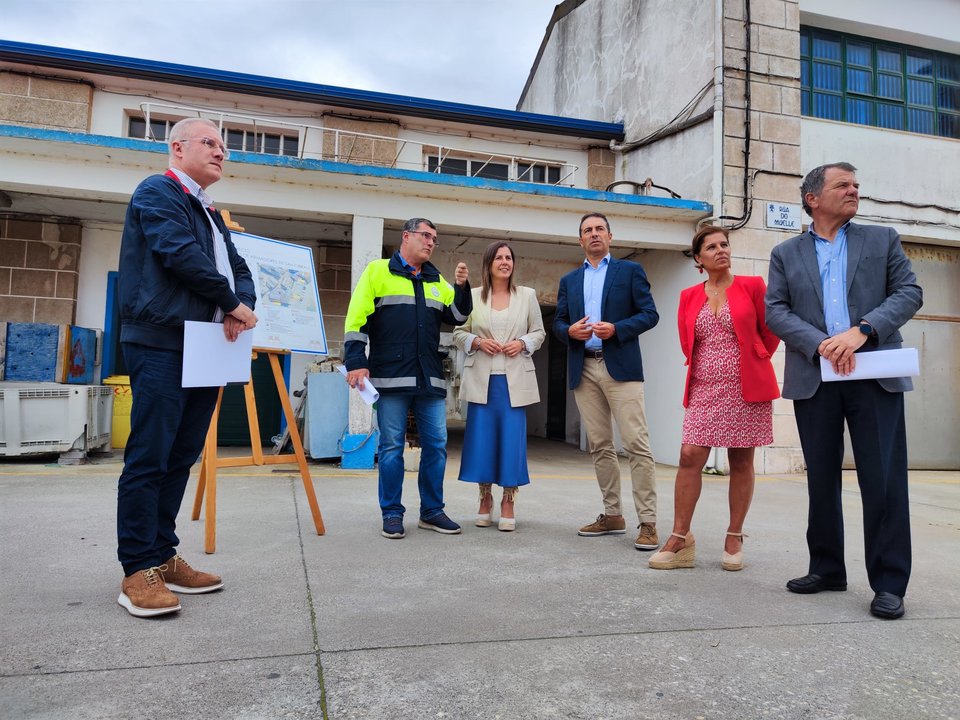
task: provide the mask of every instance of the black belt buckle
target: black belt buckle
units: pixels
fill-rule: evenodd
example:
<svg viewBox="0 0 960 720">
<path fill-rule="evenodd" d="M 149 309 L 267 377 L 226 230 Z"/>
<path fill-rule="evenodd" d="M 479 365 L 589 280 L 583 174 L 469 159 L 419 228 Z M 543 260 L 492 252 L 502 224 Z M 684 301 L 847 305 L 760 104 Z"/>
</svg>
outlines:
<svg viewBox="0 0 960 720">
<path fill-rule="evenodd" d="M 593 350 L 585 349 L 584 354 L 586 357 L 590 357 L 598 360 L 603 359 L 603 350 Z"/>
</svg>

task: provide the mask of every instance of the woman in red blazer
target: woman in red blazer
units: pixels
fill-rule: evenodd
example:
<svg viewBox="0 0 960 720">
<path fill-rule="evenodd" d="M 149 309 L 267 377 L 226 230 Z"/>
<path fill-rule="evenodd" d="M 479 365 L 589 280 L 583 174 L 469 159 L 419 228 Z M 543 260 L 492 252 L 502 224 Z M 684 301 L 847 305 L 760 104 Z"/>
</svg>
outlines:
<svg viewBox="0 0 960 720">
<path fill-rule="evenodd" d="M 739 570 L 743 568 L 742 527 L 753 496 L 755 447 L 772 443 L 772 400 L 780 396 L 771 358 L 780 341 L 764 324 L 765 283 L 761 277 L 732 275 L 728 233 L 724 228 L 706 227 L 697 232 L 692 241 L 693 256 L 699 270 L 708 274 L 706 281 L 682 291 L 678 316 L 680 341 L 688 369 L 683 404 L 686 409 L 679 466 L 675 487 L 675 515 L 672 536 L 648 562 L 652 569 L 673 569 L 695 566 L 695 540 L 689 529 L 702 486 L 702 471 L 712 447 L 727 447 L 730 467 L 729 506 L 731 515 L 720 565 L 726 570 Z"/>
</svg>

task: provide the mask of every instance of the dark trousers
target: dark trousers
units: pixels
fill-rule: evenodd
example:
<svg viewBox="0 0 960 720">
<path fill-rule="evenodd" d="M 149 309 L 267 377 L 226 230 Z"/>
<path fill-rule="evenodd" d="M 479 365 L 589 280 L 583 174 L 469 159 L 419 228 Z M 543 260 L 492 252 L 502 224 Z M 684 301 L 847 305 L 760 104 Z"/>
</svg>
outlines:
<svg viewBox="0 0 960 720">
<path fill-rule="evenodd" d="M 810 556 L 809 572 L 837 580 L 846 580 L 843 519 L 841 501 L 841 469 L 844 449 L 843 426 L 845 419 L 849 429 L 862 501 L 866 568 L 871 588 L 876 592 L 889 592 L 901 597 L 905 595 L 911 569 L 911 552 L 906 441 L 903 392 L 886 392 L 875 380 L 822 383 L 813 398 L 794 401 L 795 415 L 807 469 L 809 502 L 807 540 Z"/>
<path fill-rule="evenodd" d="M 181 388 L 182 353 L 130 343 L 123 343 L 122 348 L 130 376 L 132 396 L 131 429 L 124 456 L 124 468 L 118 482 L 117 528 L 118 532 L 118 557 L 126 575 L 160 564 L 174 555 L 179 541 L 175 533 L 175 524 L 191 468 L 200 455 L 218 394 L 218 388 Z"/>
</svg>

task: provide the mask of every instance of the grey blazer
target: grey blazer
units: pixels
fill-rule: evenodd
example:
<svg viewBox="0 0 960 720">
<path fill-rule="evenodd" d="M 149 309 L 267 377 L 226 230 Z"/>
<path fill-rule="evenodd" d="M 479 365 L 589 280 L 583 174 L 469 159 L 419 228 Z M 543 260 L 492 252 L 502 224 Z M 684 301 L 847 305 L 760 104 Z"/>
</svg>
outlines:
<svg viewBox="0 0 960 720">
<path fill-rule="evenodd" d="M 823 305 L 822 288 L 813 235 L 808 231 L 776 246 L 771 253 L 766 301 L 766 324 L 785 344 L 786 358 L 782 396 L 789 399 L 807 399 L 815 394 L 821 381 L 818 347 L 827 336 Z M 875 328 L 877 337 L 868 341 L 859 352 L 902 347 L 902 337 L 899 330 L 922 306 L 922 292 L 895 230 L 886 227 L 858 225 L 850 222 L 847 232 L 847 299 L 851 324 L 858 324 L 862 318 Z M 912 389 L 911 378 L 890 378 L 877 381 L 889 392 L 900 392 Z"/>
</svg>

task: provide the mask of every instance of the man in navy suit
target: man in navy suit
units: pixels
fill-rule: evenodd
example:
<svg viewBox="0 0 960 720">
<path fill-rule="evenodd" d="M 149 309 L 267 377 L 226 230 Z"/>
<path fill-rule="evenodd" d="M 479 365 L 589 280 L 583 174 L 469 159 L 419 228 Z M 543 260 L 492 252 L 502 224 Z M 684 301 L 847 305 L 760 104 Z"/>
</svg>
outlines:
<svg viewBox="0 0 960 720">
<path fill-rule="evenodd" d="M 561 278 L 553 330 L 557 338 L 568 345 L 569 386 L 574 392 L 603 498 L 604 510 L 595 521 L 579 529 L 579 535 L 587 537 L 626 533 L 620 495 L 620 467 L 614 441 L 611 417 L 615 418 L 631 468 L 634 503 L 638 514 L 640 532 L 634 546 L 640 550 L 656 550 L 659 546 L 656 524 L 655 462 L 650 449 L 644 407 L 643 369 L 638 339 L 640 334 L 654 327 L 659 319 L 645 272 L 640 264 L 612 258 L 609 252 L 612 236 L 607 218 L 599 213 L 588 213 L 580 221 L 579 241 L 586 255 L 583 265 Z"/>
<path fill-rule="evenodd" d="M 787 582 L 788 591 L 805 594 L 847 589 L 841 492 L 844 420 L 849 428 L 863 508 L 866 571 L 875 596 L 870 613 L 886 620 L 904 615 L 904 599 L 911 568 L 911 552 L 903 391 L 913 389 L 909 378 L 868 379 L 821 383 L 820 358 L 827 359 L 839 375 L 850 375 L 861 353 L 901 347 L 900 329 L 922 306 L 922 292 L 894 229 L 851 223 L 858 210 L 859 188 L 853 165 L 841 162 L 818 166 L 807 175 L 801 187 L 802 207 L 814 219 L 807 232 L 786 241 L 772 250 L 766 301 L 766 323 L 786 346 L 783 398 L 792 399 L 807 471 L 809 504 L 807 537 L 810 559 L 808 574 Z"/>
</svg>

